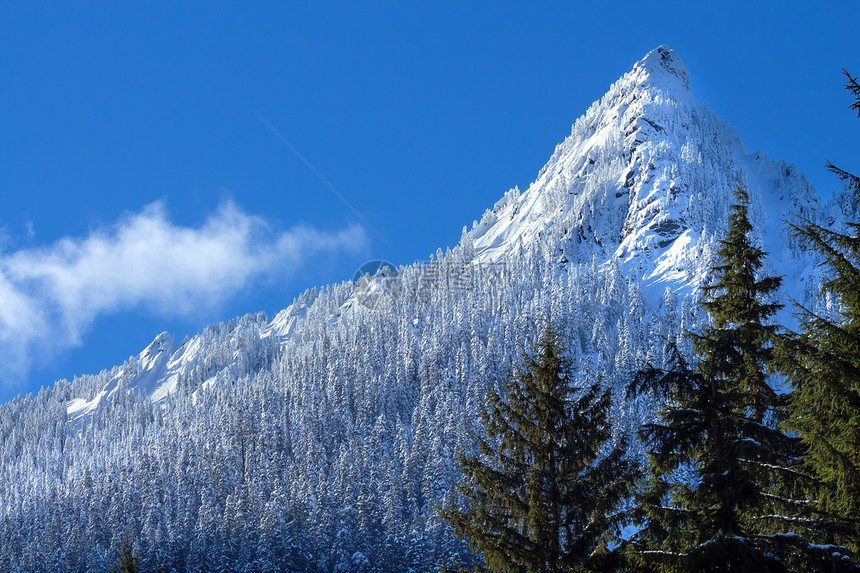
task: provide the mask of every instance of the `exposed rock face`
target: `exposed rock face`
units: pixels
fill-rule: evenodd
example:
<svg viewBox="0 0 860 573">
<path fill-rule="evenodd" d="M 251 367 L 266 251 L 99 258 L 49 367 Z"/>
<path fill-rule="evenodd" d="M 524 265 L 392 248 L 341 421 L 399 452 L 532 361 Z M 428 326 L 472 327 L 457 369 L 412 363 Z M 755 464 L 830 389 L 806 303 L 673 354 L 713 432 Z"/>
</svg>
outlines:
<svg viewBox="0 0 860 573">
<path fill-rule="evenodd" d="M 795 169 L 773 162 L 762 153 L 750 154 L 736 132 L 712 111 L 698 104 L 691 93 L 689 73 L 678 55 L 667 46 L 660 46 L 634 65 L 633 69 L 612 85 L 606 95 L 575 122 L 570 136 L 559 145 L 536 179 L 523 194 L 509 193 L 473 228 L 472 235 L 479 257 L 496 260 L 512 251 L 520 241 L 526 245 L 538 240 L 556 246 L 566 262 L 583 262 L 596 256 L 601 263 L 616 259 L 624 271 L 644 280 L 646 288 L 658 284 L 677 289 L 699 285 L 710 263 L 709 244 L 723 227 L 732 192 L 739 182 L 747 184 L 753 197 L 755 222 L 762 231 L 762 239 L 780 249 L 786 242 L 780 223 L 802 212 L 817 213 L 821 207 L 812 187 Z"/>
</svg>

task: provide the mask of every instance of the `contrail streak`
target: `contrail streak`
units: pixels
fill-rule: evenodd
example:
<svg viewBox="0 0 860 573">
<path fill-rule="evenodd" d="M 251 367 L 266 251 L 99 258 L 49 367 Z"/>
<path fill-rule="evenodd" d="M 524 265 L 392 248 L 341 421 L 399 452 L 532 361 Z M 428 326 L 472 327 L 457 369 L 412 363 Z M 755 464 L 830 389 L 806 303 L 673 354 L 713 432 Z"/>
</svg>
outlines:
<svg viewBox="0 0 860 573">
<path fill-rule="evenodd" d="M 262 115 L 255 109 L 251 109 L 259 119 L 311 170 L 340 200 L 386 245 L 393 249 L 393 247 L 373 225 L 320 173 L 275 127 Z"/>
</svg>

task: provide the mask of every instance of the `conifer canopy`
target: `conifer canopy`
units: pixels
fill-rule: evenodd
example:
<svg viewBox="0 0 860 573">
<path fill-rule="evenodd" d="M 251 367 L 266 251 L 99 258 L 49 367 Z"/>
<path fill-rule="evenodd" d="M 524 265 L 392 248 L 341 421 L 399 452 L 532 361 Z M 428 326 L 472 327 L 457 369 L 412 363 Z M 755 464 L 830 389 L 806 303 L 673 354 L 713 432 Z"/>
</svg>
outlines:
<svg viewBox="0 0 860 573">
<path fill-rule="evenodd" d="M 791 225 L 792 232 L 805 246 L 820 255 L 824 279 L 820 295 L 836 301 L 829 315 L 800 306 L 801 333 L 788 336 L 782 348 L 780 365 L 793 386 L 791 414 L 785 426 L 800 435 L 805 446 L 804 467 L 819 480 L 818 487 L 811 491 L 821 510 L 835 515 L 848 524 L 851 532 L 842 539 L 856 551 L 860 550 L 860 235 L 860 222 L 856 218 L 860 204 L 860 178 L 828 162 L 828 167 L 845 182 L 853 202 L 843 229 L 825 228 L 806 219 Z M 855 98 L 850 107 L 860 113 L 860 84 L 846 71 L 846 88 Z"/>
<path fill-rule="evenodd" d="M 655 422 L 643 425 L 639 434 L 651 450 L 650 478 L 640 495 L 636 514 L 641 528 L 633 539 L 634 561 L 647 570 L 672 571 L 855 571 L 844 548 L 809 542 L 821 540 L 828 523 L 818 518 L 812 503 L 799 493 L 812 480 L 794 468 L 801 450 L 797 439 L 784 433 L 778 426 L 785 414 L 785 399 L 770 386 L 768 372 L 772 367 L 777 328 L 767 322 L 781 306 L 771 301 L 782 280 L 778 277 L 760 276 L 765 253 L 752 244 L 747 191 L 739 185 L 730 211 L 728 232 L 718 252 L 720 263 L 713 267 L 710 284 L 703 288 L 703 305 L 712 322 L 699 333 L 688 333 L 698 362 L 690 366 L 676 348 L 671 369 L 646 368 L 638 373 L 630 387 L 634 396 L 653 391 L 665 399 L 666 406 Z"/>
<path fill-rule="evenodd" d="M 484 565 L 476 564 L 477 570 L 508 572 L 606 571 L 618 556 L 611 548 L 625 518 L 620 505 L 630 495 L 635 471 L 631 460 L 625 459 L 626 441 L 620 438 L 613 444 L 612 425 L 608 417 L 611 395 L 596 382 L 578 389 L 572 374 L 573 370 L 558 334 L 548 327 L 533 354 L 523 354 L 520 367 L 502 383 L 501 393 L 490 390 L 483 418 L 487 439 L 476 438 L 478 453 L 461 458 L 462 474 L 459 490 L 465 503 L 462 509 L 451 506 L 442 515 L 483 559 Z"/>
</svg>

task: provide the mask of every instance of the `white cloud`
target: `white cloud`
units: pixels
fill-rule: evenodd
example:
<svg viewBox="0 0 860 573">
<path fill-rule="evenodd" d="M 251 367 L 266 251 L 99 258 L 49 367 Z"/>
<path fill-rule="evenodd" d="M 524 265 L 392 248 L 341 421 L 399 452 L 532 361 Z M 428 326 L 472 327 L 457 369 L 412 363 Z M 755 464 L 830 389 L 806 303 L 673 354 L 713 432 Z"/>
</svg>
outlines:
<svg viewBox="0 0 860 573">
<path fill-rule="evenodd" d="M 356 225 L 334 232 L 323 232 L 303 225 L 283 232 L 274 232 L 261 218 L 247 214 L 230 202 L 225 203 L 201 226 L 196 228 L 177 226 L 169 221 L 163 204 L 158 202 L 108 228 L 98 229 L 81 239 L 65 238 L 50 246 L 0 254 L 0 378 L 8 382 L 26 373 L 35 352 L 49 354 L 80 343 L 82 335 L 98 316 L 142 306 L 163 315 L 188 315 L 212 308 L 228 299 L 255 279 L 287 276 L 309 258 L 324 251 L 346 250 L 354 252 L 365 247 L 368 241 L 363 229 Z"/>
</svg>

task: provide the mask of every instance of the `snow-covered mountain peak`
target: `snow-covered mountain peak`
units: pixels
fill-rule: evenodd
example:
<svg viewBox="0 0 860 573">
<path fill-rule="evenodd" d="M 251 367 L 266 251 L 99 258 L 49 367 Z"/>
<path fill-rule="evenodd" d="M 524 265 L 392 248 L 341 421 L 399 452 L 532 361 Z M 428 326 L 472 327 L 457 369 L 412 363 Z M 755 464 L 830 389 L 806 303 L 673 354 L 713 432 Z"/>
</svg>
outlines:
<svg viewBox="0 0 860 573">
<path fill-rule="evenodd" d="M 650 52 L 641 60 L 634 65 L 633 69 L 628 75 L 638 83 L 650 83 L 654 85 L 670 87 L 678 87 L 688 92 L 690 88 L 690 76 L 686 67 L 678 54 L 666 45 L 662 45 Z"/>
<path fill-rule="evenodd" d="M 818 211 L 818 200 L 809 182 L 792 166 L 776 163 L 763 154 L 751 155 L 737 133 L 711 110 L 697 103 L 690 90 L 690 75 L 678 54 L 662 45 L 641 59 L 574 123 L 570 134 L 556 149 L 527 191 L 511 190 L 473 226 L 470 236 L 479 260 L 499 261 L 520 247 L 552 251 L 561 264 L 590 264 L 594 257 L 604 266 L 617 261 L 626 275 L 639 281 L 655 295 L 667 288 L 689 290 L 701 284 L 712 261 L 712 240 L 722 232 L 734 190 L 740 182 L 748 185 L 758 223 L 770 244 L 787 244 L 778 223 L 799 213 Z"/>
</svg>

